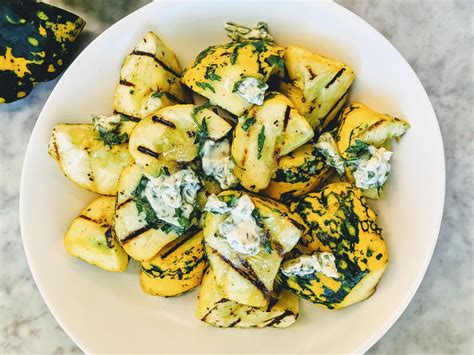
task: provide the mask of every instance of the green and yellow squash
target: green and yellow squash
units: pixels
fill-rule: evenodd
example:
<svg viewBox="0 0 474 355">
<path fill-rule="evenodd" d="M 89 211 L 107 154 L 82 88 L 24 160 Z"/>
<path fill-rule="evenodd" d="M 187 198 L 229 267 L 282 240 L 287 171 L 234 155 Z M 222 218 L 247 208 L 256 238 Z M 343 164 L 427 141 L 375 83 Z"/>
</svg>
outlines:
<svg viewBox="0 0 474 355">
<path fill-rule="evenodd" d="M 314 132 L 306 121 L 293 106 L 290 100 L 280 93 L 272 92 L 265 99 L 262 106 L 255 105 L 244 115 L 239 117 L 239 121 L 234 131 L 234 138 L 231 149 L 232 156 L 236 164 L 235 174 L 241 181 L 242 186 L 249 190 L 256 192 L 266 188 L 277 168 L 278 159 L 294 150 L 309 141 L 313 137 Z"/>
<path fill-rule="evenodd" d="M 194 234 L 189 234 L 176 239 L 164 247 L 157 255 L 141 264 L 142 268 L 140 279 L 142 290 L 148 294 L 167 297 L 177 296 L 187 292 L 199 285 L 207 265 L 207 263 L 202 242 L 203 236 L 201 231 Z"/>
<path fill-rule="evenodd" d="M 272 42 L 260 39 L 248 39 L 209 47 L 201 52 L 190 66 L 185 69 L 182 79 L 184 84 L 197 93 L 207 98 L 213 103 L 237 116 L 241 115 L 253 105 L 241 96 L 238 92 L 238 86 L 247 78 L 255 78 L 263 89 L 273 74 L 281 75 L 284 67 L 282 57 L 285 49 Z"/>
<path fill-rule="evenodd" d="M 301 239 L 297 247 L 300 254 L 310 255 L 316 252 L 331 252 L 334 256 L 338 274 L 337 279 L 321 273 L 317 273 L 303 276 L 287 276 L 281 271 L 278 276 L 278 280 L 284 287 L 298 295 L 316 304 L 332 309 L 344 308 L 367 298 L 372 295 L 388 263 L 388 256 L 387 247 L 381 235 L 381 230 L 376 223 L 376 215 L 367 204 L 359 189 L 348 183 L 336 183 L 325 186 L 319 193 L 311 193 L 302 197 L 291 205 L 291 211 L 299 216 L 310 230 Z"/>
<path fill-rule="evenodd" d="M 59 8 L 42 2 L 31 0 L 16 1 L 12 0 L 3 0 L 0 5 L 0 104 L 16 101 L 28 95 L 36 83 L 48 81 L 59 75 L 70 62 L 75 40 L 85 25 L 85 20 L 69 12 Z"/>
<path fill-rule="evenodd" d="M 278 162 L 278 166 L 274 176 L 267 187 L 262 193 L 276 200 L 287 202 L 297 197 L 316 190 L 320 186 L 330 178 L 333 173 L 332 169 L 325 164 L 324 157 L 322 157 L 311 142 L 300 147 L 287 155 L 280 158 Z"/>
</svg>

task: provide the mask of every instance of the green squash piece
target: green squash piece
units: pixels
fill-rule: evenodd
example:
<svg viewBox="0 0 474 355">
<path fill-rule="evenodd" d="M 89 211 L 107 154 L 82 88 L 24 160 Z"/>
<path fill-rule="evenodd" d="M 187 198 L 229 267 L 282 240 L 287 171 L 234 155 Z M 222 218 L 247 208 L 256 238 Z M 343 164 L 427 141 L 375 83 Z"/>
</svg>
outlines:
<svg viewBox="0 0 474 355">
<path fill-rule="evenodd" d="M 34 0 L 7 0 L 0 3 L 0 83 L 0 104 L 16 101 L 28 95 L 37 83 L 51 80 L 60 74 L 65 67 L 69 64 L 74 43 L 86 23 L 83 19 L 65 10 Z"/>
</svg>

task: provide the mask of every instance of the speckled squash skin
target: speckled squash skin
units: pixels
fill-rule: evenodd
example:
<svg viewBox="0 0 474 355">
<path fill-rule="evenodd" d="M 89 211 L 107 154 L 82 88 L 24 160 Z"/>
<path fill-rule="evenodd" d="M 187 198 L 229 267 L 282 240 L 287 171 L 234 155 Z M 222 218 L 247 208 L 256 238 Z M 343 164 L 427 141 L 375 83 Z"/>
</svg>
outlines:
<svg viewBox="0 0 474 355">
<path fill-rule="evenodd" d="M 288 202 L 293 199 L 315 190 L 331 177 L 333 171 L 329 166 L 325 164 L 324 157 L 319 154 L 313 144 L 309 143 L 304 145 L 280 159 L 274 176 L 267 187 L 262 193 L 274 199 L 284 202 Z"/>
<path fill-rule="evenodd" d="M 300 296 L 316 304 L 332 309 L 342 308 L 363 300 L 370 296 L 375 290 L 376 285 L 387 265 L 388 259 L 387 247 L 381 235 L 381 230 L 376 223 L 376 215 L 367 204 L 359 189 L 348 183 L 336 183 L 325 186 L 319 193 L 311 193 L 303 197 L 291 205 L 291 211 L 300 216 L 303 221 L 309 228 L 309 232 L 302 237 L 297 247 L 301 254 L 310 254 L 316 251 L 328 251 L 334 254 L 339 275 L 337 279 L 318 273 L 307 277 L 295 276 L 289 277 L 280 272 L 278 276 L 279 282 L 286 288 Z"/>
<path fill-rule="evenodd" d="M 202 242 L 203 237 L 202 232 L 198 232 L 193 235 L 189 235 L 178 238 L 166 246 L 153 258 L 142 263 L 141 282 L 141 286 L 144 292 L 153 295 L 169 297 L 174 296 L 178 296 L 191 290 L 200 284 L 204 271 L 207 267 L 207 263 Z"/>
<path fill-rule="evenodd" d="M 19 1 L 8 0 L 0 2 L 0 104 L 15 101 L 24 97 L 30 93 L 36 83 L 52 80 L 69 64 L 74 42 L 85 25 L 85 21 L 81 18 L 64 10 L 47 4 L 32 0 L 25 0 Z"/>
<path fill-rule="evenodd" d="M 234 91 L 234 85 L 244 77 L 253 77 L 266 83 L 272 74 L 283 74 L 283 59 L 284 49 L 274 43 L 261 40 L 249 40 L 240 42 L 233 42 L 221 45 L 212 46 L 201 52 L 190 66 L 185 69 L 182 79 L 183 83 L 197 93 L 207 98 L 212 102 L 238 116 L 242 114 L 253 105 L 247 102 Z"/>
</svg>

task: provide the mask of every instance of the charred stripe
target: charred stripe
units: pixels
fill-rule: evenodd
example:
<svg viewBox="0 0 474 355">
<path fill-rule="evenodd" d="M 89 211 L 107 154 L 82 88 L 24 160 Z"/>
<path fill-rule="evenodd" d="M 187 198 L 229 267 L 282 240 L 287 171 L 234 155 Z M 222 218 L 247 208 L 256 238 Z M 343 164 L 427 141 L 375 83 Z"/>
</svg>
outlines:
<svg viewBox="0 0 474 355">
<path fill-rule="evenodd" d="M 343 68 L 339 70 L 330 81 L 326 84 L 325 89 L 327 89 L 342 75 L 345 70 L 345 68 Z"/>
<path fill-rule="evenodd" d="M 132 87 L 135 87 L 135 84 L 124 79 L 121 79 L 119 82 L 120 86 L 121 85 Z"/>
<path fill-rule="evenodd" d="M 143 56 L 147 56 L 152 58 L 165 70 L 177 77 L 180 77 L 180 75 L 176 73 L 169 67 L 165 64 L 153 54 L 152 53 L 141 51 L 135 50 L 130 54 L 134 55 Z"/>
<path fill-rule="evenodd" d="M 157 159 L 158 159 L 159 155 L 159 154 L 146 147 L 140 145 L 140 146 L 137 147 L 137 150 L 142 153 L 153 157 Z"/>
<path fill-rule="evenodd" d="M 151 227 L 149 226 L 145 226 L 141 228 L 128 234 L 127 236 L 122 239 L 121 238 L 121 243 L 125 243 L 135 238 L 151 229 Z"/>
<path fill-rule="evenodd" d="M 176 125 L 174 123 L 164 119 L 162 117 L 156 116 L 152 116 L 152 120 L 153 122 L 162 124 L 169 127 L 173 129 L 176 129 Z"/>
</svg>

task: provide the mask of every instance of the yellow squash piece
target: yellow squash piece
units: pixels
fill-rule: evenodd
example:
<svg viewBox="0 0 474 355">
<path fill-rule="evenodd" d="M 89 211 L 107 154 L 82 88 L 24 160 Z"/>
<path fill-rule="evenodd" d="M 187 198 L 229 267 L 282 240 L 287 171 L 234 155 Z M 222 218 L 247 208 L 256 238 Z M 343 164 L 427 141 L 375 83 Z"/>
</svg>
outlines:
<svg viewBox="0 0 474 355">
<path fill-rule="evenodd" d="M 302 234 L 304 228 L 288 210 L 285 206 L 272 200 L 259 197 L 251 196 L 252 201 L 261 218 L 268 240 L 268 244 L 262 247 L 255 256 L 241 254 L 232 249 L 225 239 L 219 235 L 218 228 L 227 216 L 208 212 L 205 218 L 204 231 L 204 242 L 206 253 L 220 289 L 227 299 L 240 303 L 256 307 L 263 307 L 269 305 L 270 295 L 273 290 L 275 277 L 284 254 L 288 252 L 295 246 Z M 221 200 L 226 201 L 239 198 L 244 192 L 227 190 L 218 195 Z"/>
<path fill-rule="evenodd" d="M 324 158 L 317 151 L 313 144 L 309 143 L 302 146 L 285 156 L 279 159 L 276 172 L 266 189 L 262 191 L 262 193 L 276 200 L 286 202 L 297 197 L 316 190 L 320 186 L 330 178 L 333 172 L 331 168 L 325 164 Z"/>
<path fill-rule="evenodd" d="M 263 106 L 253 106 L 246 115 L 239 118 L 239 122 L 234 132 L 234 138 L 231 149 L 237 168 L 234 172 L 240 179 L 242 184 L 246 189 L 257 192 L 267 187 L 277 167 L 279 157 L 287 154 L 310 140 L 313 136 L 314 132 L 304 118 L 294 109 L 290 100 L 280 93 L 271 93 L 265 100 Z"/>
<path fill-rule="evenodd" d="M 66 177 L 80 187 L 100 194 L 109 195 L 115 195 L 117 191 L 117 186 L 120 173 L 124 167 L 128 165 L 132 160 L 126 143 L 109 146 L 105 144 L 101 138 L 99 133 L 92 124 L 58 124 L 53 129 L 49 144 L 48 153 L 57 161 Z"/>
<path fill-rule="evenodd" d="M 367 106 L 361 103 L 356 102 L 346 107 L 342 113 L 339 127 L 336 133 L 335 138 L 339 152 L 344 159 L 351 158 L 350 154 L 347 149 L 355 145 L 357 141 L 372 145 L 378 148 L 382 146 L 387 142 L 389 143 L 393 137 L 397 139 L 404 135 L 410 126 L 406 121 L 386 114 L 379 113 L 371 109 Z"/>
<path fill-rule="evenodd" d="M 289 46 L 285 53 L 284 59 L 289 78 L 291 82 L 281 84 L 282 92 L 287 95 L 301 114 L 306 117 L 313 129 L 323 129 L 333 120 L 338 112 L 343 106 L 348 97 L 350 88 L 355 78 L 353 70 L 346 64 L 313 53 L 305 49 L 294 46 Z"/>
<path fill-rule="evenodd" d="M 153 32 L 149 32 L 140 41 L 129 55 L 126 56 L 122 66 L 119 83 L 116 89 L 113 105 L 115 111 L 140 119 L 163 107 L 178 103 L 189 102 L 189 97 L 180 79 L 181 69 L 174 53 L 163 41 L 158 35 Z"/>
<path fill-rule="evenodd" d="M 266 307 L 253 307 L 244 305 L 228 300 L 221 292 L 217 285 L 213 274 L 211 268 L 208 268 L 204 276 L 200 290 L 198 306 L 196 310 L 196 317 L 201 320 L 213 326 L 225 328 L 229 327 L 244 328 L 258 327 L 259 328 L 270 326 L 278 328 L 285 328 L 293 324 L 297 319 L 299 314 L 298 297 L 295 295 L 285 290 L 280 290 L 272 294 L 270 298 L 270 304 Z"/>
<path fill-rule="evenodd" d="M 128 256 L 114 236 L 112 226 L 115 204 L 115 197 L 103 196 L 96 199 L 82 210 L 78 217 L 74 219 L 64 237 L 64 244 L 67 251 L 72 255 L 90 264 L 98 266 L 108 271 L 121 272 L 126 270 L 128 263 Z"/>
<path fill-rule="evenodd" d="M 222 118 L 209 109 L 201 106 L 187 105 L 175 105 L 164 108 L 142 120 L 135 128 L 131 134 L 129 146 L 130 153 L 134 158 L 137 163 L 143 166 L 152 166 L 161 158 L 168 160 L 183 162 L 189 162 L 193 160 L 197 157 L 199 144 L 203 144 L 206 137 L 210 139 L 217 140 L 223 137 L 231 130 L 231 126 Z M 198 140 L 202 138 L 202 142 Z"/>
<path fill-rule="evenodd" d="M 144 292 L 152 295 L 163 296 L 167 297 L 180 295 L 191 290 L 200 284 L 204 271 L 207 267 L 207 263 L 202 242 L 203 236 L 201 231 L 192 235 L 187 235 L 176 239 L 167 245 L 153 258 L 142 263 L 141 282 L 141 286 Z"/>
<path fill-rule="evenodd" d="M 338 278 L 333 278 L 320 273 L 304 276 L 287 276 L 282 273 L 278 274 L 278 281 L 286 288 L 302 297 L 327 308 L 334 309 L 343 308 L 366 299 L 372 295 L 387 265 L 388 259 L 387 247 L 381 235 L 381 230 L 376 223 L 376 215 L 367 204 L 359 189 L 348 183 L 336 183 L 325 186 L 319 193 L 311 193 L 302 197 L 291 205 L 291 211 L 300 216 L 309 229 L 309 233 L 305 234 L 298 245 L 298 250 L 303 254 L 308 255 L 318 251 L 325 251 L 333 253 L 338 273 Z"/>
<path fill-rule="evenodd" d="M 121 174 L 118 187 L 116 212 L 115 213 L 114 227 L 118 239 L 123 246 L 128 255 L 139 261 L 144 261 L 153 257 L 166 245 L 183 234 L 175 228 L 173 228 L 168 224 L 153 226 L 147 218 L 146 211 L 142 211 L 140 207 L 140 196 L 135 195 L 135 192 L 141 183 L 144 176 L 144 170 L 140 165 L 133 163 L 125 168 Z M 164 163 L 160 166 L 166 166 L 172 173 L 177 171 L 178 167 L 169 163 Z M 159 171 L 160 167 L 155 167 L 155 173 Z M 149 170 L 148 174 L 153 174 Z M 193 220 L 193 225 L 197 222 Z"/>
<path fill-rule="evenodd" d="M 235 115 L 240 116 L 253 105 L 237 94 L 236 86 L 243 78 L 252 77 L 265 84 L 272 74 L 281 74 L 283 69 L 282 57 L 285 50 L 274 43 L 261 40 L 247 40 L 245 41 L 228 43 L 228 44 L 212 46 L 201 52 L 190 66 L 185 69 L 182 79 L 183 83 L 197 93 L 207 98 L 213 103 Z"/>
</svg>

